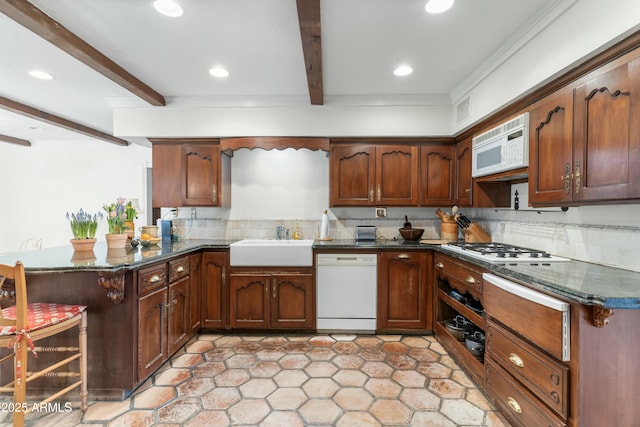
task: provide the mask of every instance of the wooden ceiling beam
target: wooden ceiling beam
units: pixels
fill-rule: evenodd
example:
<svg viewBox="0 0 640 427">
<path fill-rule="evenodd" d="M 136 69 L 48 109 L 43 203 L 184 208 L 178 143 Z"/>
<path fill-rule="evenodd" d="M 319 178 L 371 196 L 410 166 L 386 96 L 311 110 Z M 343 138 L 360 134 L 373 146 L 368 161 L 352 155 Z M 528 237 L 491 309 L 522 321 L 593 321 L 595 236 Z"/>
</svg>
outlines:
<svg viewBox="0 0 640 427">
<path fill-rule="evenodd" d="M 147 102 L 154 106 L 165 106 L 166 102 L 162 95 L 131 74 L 107 57 L 26 0 L 2 0 L 0 4 L 0 12 L 7 16 L 57 47 Z"/>
<path fill-rule="evenodd" d="M 1 96 L 0 97 L 0 108 L 50 124 L 97 139 L 112 143 L 118 145 L 125 146 L 129 145 L 128 141 L 121 139 L 100 131 L 46 112 Z"/>
<path fill-rule="evenodd" d="M 296 0 L 297 6 L 298 17 L 305 63 L 310 100 L 312 105 L 323 105 L 323 83 L 322 60 L 321 27 L 320 0 Z"/>
<path fill-rule="evenodd" d="M 6 142 L 19 145 L 26 146 L 31 146 L 31 142 L 27 140 L 22 139 L 0 134 L 0 142 Z"/>
</svg>

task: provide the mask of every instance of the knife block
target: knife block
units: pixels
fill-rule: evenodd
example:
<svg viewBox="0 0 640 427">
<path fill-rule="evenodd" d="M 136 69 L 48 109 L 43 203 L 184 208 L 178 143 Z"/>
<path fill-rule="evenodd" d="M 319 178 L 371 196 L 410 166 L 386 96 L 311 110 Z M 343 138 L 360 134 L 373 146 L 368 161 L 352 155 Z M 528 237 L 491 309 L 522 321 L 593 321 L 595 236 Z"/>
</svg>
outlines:
<svg viewBox="0 0 640 427">
<path fill-rule="evenodd" d="M 491 238 L 479 225 L 475 223 L 471 223 L 467 228 L 463 230 L 465 241 L 467 243 L 486 243 L 491 242 Z"/>
</svg>

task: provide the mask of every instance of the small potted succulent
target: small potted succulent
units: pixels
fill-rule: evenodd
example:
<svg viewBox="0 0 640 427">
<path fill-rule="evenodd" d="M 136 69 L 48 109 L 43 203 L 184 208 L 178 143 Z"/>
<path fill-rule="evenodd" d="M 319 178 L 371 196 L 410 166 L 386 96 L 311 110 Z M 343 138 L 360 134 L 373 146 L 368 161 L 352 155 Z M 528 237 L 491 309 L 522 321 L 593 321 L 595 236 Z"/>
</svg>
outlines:
<svg viewBox="0 0 640 427">
<path fill-rule="evenodd" d="M 92 215 L 80 209 L 77 213 L 67 213 L 66 217 L 69 221 L 74 238 L 70 240 L 75 251 L 92 251 L 96 241 L 95 235 L 97 230 L 97 228 L 103 217 L 101 212 Z"/>
</svg>

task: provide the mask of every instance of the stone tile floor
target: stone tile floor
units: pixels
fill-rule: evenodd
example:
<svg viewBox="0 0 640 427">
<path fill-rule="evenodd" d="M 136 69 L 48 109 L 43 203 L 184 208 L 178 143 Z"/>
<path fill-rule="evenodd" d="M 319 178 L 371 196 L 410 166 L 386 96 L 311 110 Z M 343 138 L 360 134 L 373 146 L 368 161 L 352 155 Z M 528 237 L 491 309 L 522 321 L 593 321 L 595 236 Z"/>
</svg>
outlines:
<svg viewBox="0 0 640 427">
<path fill-rule="evenodd" d="M 476 426 L 503 427 L 509 425 L 482 393 L 432 336 L 370 335 L 297 335 L 275 336 L 202 334 L 190 342 L 125 402 L 91 402 L 87 412 L 83 415 L 75 402 L 71 412 L 35 413 L 27 416 L 27 426 L 210 426 L 276 426 L 280 427 L 311 426 Z M 1 425 L 11 425 L 8 414 L 0 414 Z"/>
</svg>

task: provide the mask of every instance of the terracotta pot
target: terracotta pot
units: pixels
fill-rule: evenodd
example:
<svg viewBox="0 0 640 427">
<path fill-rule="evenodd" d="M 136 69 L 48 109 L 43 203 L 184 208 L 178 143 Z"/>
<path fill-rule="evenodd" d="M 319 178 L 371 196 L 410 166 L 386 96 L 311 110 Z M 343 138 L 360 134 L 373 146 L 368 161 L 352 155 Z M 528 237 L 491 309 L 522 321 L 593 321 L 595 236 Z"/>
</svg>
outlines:
<svg viewBox="0 0 640 427">
<path fill-rule="evenodd" d="M 74 251 L 78 252 L 82 252 L 93 251 L 94 246 L 97 239 L 93 238 L 89 239 L 70 239 L 70 241 L 74 249 Z"/>
<path fill-rule="evenodd" d="M 107 243 L 107 247 L 111 249 L 112 248 L 125 248 L 125 247 L 127 243 L 128 237 L 126 234 L 122 233 L 123 234 L 106 234 L 105 236 Z"/>
</svg>

